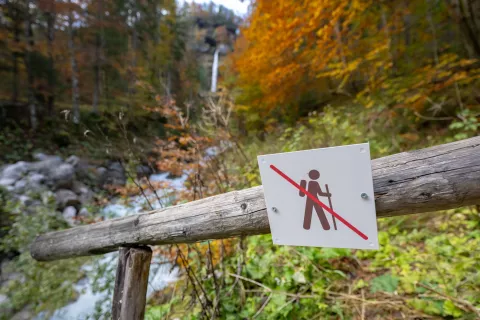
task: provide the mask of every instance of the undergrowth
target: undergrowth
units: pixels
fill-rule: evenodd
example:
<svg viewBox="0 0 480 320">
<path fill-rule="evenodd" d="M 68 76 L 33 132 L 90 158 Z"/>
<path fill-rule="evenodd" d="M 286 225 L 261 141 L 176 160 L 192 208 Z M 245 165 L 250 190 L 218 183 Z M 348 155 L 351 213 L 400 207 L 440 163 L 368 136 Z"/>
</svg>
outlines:
<svg viewBox="0 0 480 320">
<path fill-rule="evenodd" d="M 385 218 L 379 220 L 379 235 L 380 249 L 375 251 L 283 246 L 272 245 L 271 235 L 257 236 L 228 241 L 226 255 L 210 249 L 210 245 L 219 247 L 218 241 L 195 244 L 188 248 L 190 268 L 196 270 L 206 296 L 195 295 L 187 276 L 151 299 L 147 309 L 146 319 L 200 319 L 209 318 L 232 319 L 427 319 L 431 318 L 456 319 L 480 319 L 480 277 L 477 271 L 480 266 L 480 217 L 477 208 L 468 207 L 420 215 Z M 408 112 L 401 117 L 391 117 L 388 110 L 380 108 L 369 110 L 328 108 L 321 114 L 312 114 L 307 121 L 270 136 L 266 141 L 252 140 L 240 147 L 247 160 L 232 152 L 223 155 L 229 165 L 230 189 L 241 189 L 260 184 L 260 179 L 256 163 L 256 155 L 364 142 L 369 140 L 372 158 L 448 142 L 474 135 L 476 131 L 460 120 L 449 126 L 431 124 L 426 128 L 420 122 L 410 121 Z M 214 256 L 209 263 L 208 258 L 212 251 Z"/>
</svg>

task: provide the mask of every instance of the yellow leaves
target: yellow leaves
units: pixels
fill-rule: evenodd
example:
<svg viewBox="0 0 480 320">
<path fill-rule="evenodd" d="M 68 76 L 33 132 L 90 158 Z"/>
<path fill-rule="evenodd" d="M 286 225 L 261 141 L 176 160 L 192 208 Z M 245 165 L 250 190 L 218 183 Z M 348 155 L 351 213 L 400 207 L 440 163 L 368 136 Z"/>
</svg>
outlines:
<svg viewBox="0 0 480 320">
<path fill-rule="evenodd" d="M 375 48 L 369 52 L 367 54 L 364 58 L 367 60 L 372 60 L 378 58 L 379 55 L 388 52 L 389 48 L 388 44 L 386 43 L 382 44 L 384 45 L 379 45 L 375 46 Z"/>
<path fill-rule="evenodd" d="M 402 138 L 411 142 L 415 142 L 419 140 L 420 138 L 418 134 L 414 133 L 405 133 L 400 135 L 401 137 Z"/>
<path fill-rule="evenodd" d="M 322 100 L 333 92 L 349 95 L 357 92 L 355 99 L 369 109 L 378 105 L 393 105 L 419 110 L 425 107 L 427 99 L 436 93 L 451 89 L 454 84 L 471 84 L 480 77 L 480 70 L 472 69 L 477 60 L 459 58 L 454 52 L 453 45 L 448 47 L 441 43 L 440 26 L 437 34 L 439 59 L 433 59 L 433 49 L 430 43 L 433 37 L 426 21 L 421 19 L 425 5 L 412 2 L 397 6 L 384 1 L 362 0 L 313 0 L 307 1 L 285 0 L 281 2 L 266 0 L 256 0 L 249 27 L 241 31 L 244 37 L 239 41 L 233 59 L 244 97 L 238 110 L 247 113 L 249 109 L 261 118 L 273 110 L 297 110 L 301 104 L 302 97 L 316 95 L 313 99 Z M 411 26 L 411 45 L 405 46 L 405 14 L 418 14 L 418 23 Z"/>
<path fill-rule="evenodd" d="M 421 93 L 416 93 L 410 96 L 405 99 L 405 103 L 410 104 L 415 102 L 423 97 Z"/>
</svg>

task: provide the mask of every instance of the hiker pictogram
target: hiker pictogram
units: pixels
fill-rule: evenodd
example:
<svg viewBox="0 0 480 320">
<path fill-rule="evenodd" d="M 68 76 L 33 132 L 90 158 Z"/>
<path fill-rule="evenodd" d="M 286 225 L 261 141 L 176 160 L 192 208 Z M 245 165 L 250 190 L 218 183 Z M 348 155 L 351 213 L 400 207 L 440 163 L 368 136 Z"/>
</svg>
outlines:
<svg viewBox="0 0 480 320">
<path fill-rule="evenodd" d="M 342 248 L 371 249 L 378 248 L 375 206 L 369 144 L 364 144 L 299 151 L 259 156 L 258 160 L 262 181 L 265 201 L 273 243 L 282 245 L 312 246 Z"/>
<path fill-rule="evenodd" d="M 304 193 L 307 197 L 331 214 L 332 216 L 340 221 L 346 226 L 353 231 L 359 236 L 365 240 L 368 240 L 368 236 L 366 235 L 334 211 L 333 210 L 331 202 L 331 195 L 329 198 L 330 207 L 327 206 L 320 201 L 317 196 L 311 193 L 306 189 L 297 183 L 280 170 L 274 165 L 270 165 L 270 168 L 278 174 L 296 188 L 302 193 Z M 311 176 L 315 177 L 317 176 L 314 172 Z M 336 229 L 336 223 L 333 219 L 335 227 Z M 318 173 L 317 180 L 320 174 Z M 330 193 L 327 191 L 328 195 Z M 328 186 L 325 187 L 328 189 Z M 304 184 L 306 185 L 306 181 Z M 311 220 L 311 213 L 310 218 Z"/>
<path fill-rule="evenodd" d="M 303 227 L 306 231 L 310 229 L 314 209 L 316 213 L 324 230 L 330 230 L 330 225 L 323 209 L 319 204 L 309 197 L 306 198 L 304 217 Z M 329 191 L 328 184 L 325 185 L 326 192 L 323 192 L 320 185 L 318 180 L 320 177 L 320 171 L 314 170 L 310 170 L 308 175 L 311 180 L 307 182 L 306 180 L 301 180 L 300 185 L 302 188 L 306 190 L 315 197 L 321 196 L 328 197 L 330 209 L 333 209 L 331 199 L 332 195 Z M 336 221 L 334 216 L 332 216 L 334 229 L 337 230 Z M 304 197 L 306 194 L 301 190 L 299 190 L 299 196 Z"/>
</svg>

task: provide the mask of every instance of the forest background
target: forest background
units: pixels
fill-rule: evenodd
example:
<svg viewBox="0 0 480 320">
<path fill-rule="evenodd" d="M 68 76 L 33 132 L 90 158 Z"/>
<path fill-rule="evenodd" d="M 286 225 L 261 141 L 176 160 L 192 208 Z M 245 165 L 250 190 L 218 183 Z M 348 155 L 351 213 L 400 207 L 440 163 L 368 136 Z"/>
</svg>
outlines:
<svg viewBox="0 0 480 320">
<path fill-rule="evenodd" d="M 0 165 L 32 160 L 35 153 L 42 152 L 66 157 L 73 154 L 92 162 L 119 161 L 128 173 L 126 185 L 110 187 L 97 193 L 91 207 L 97 209 L 115 197 L 128 198 L 135 194 L 155 194 L 157 189 L 169 190 L 169 185 L 154 186 L 147 178 L 137 176 L 135 169 L 140 164 L 175 177 L 187 175 L 184 187 L 168 197 L 168 206 L 260 184 L 256 155 L 370 141 L 373 158 L 476 136 L 480 127 L 480 0 L 371 0 L 251 1 L 248 14 L 242 18 L 222 5 L 179 3 L 173 0 L 100 0 L 94 1 L 0 0 Z M 179 279 L 149 296 L 146 319 L 431 319 L 478 319 L 480 315 L 480 218 L 478 206 L 413 217 L 386 218 L 379 220 L 380 251 L 371 251 L 273 246 L 269 235 L 154 248 L 155 254 L 178 268 Z M 80 266 L 94 263 L 94 276 L 100 278 L 106 273 L 94 258 L 44 263 L 33 262 L 28 253 L 28 246 L 37 233 L 68 227 L 63 218 L 47 203 L 32 214 L 4 188 L 0 188 L 2 275 L 13 269 L 23 276 L 2 282 L 2 316 L 8 319 L 24 312 L 46 318 L 78 296 L 73 286 L 86 274 Z M 108 318 L 108 301 L 102 301 L 91 318 Z M 91 216 L 79 223 L 91 223 L 100 219 L 93 208 Z M 111 290 L 106 283 L 94 289 Z"/>
</svg>

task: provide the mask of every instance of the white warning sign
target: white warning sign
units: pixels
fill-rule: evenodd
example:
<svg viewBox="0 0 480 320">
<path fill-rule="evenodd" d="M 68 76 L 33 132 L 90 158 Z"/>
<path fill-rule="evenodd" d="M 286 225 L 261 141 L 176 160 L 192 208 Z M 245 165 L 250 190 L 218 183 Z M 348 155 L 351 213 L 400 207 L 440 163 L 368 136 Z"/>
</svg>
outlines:
<svg viewBox="0 0 480 320">
<path fill-rule="evenodd" d="M 378 238 L 369 144 L 361 144 L 258 156 L 258 160 L 272 236 L 274 244 L 302 246 L 367 249 L 378 249 Z"/>
</svg>

